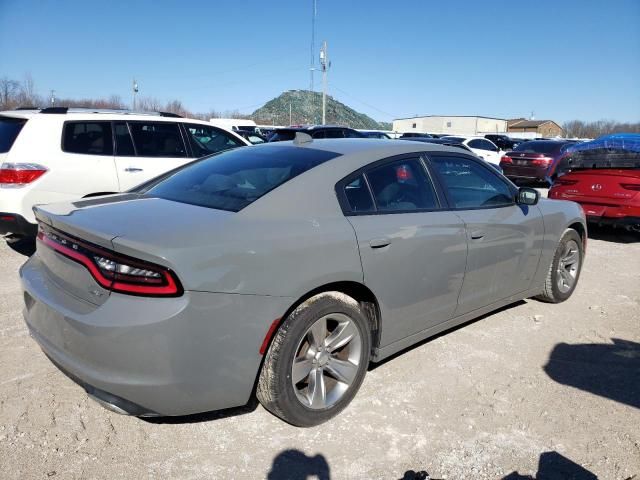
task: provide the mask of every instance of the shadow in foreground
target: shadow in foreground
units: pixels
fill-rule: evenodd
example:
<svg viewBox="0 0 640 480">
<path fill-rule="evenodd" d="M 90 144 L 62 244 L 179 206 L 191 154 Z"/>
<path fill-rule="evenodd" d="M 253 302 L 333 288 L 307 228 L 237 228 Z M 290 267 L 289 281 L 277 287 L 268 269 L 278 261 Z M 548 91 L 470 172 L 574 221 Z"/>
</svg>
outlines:
<svg viewBox="0 0 640 480">
<path fill-rule="evenodd" d="M 629 231 L 620 227 L 616 228 L 609 226 L 600 226 L 590 223 L 588 226 L 588 237 L 589 239 L 606 241 L 626 244 L 640 242 L 640 232 Z"/>
<path fill-rule="evenodd" d="M 309 479 L 330 480 L 330 469 L 326 458 L 320 454 L 310 457 L 303 452 L 295 449 L 289 449 L 281 452 L 274 458 L 272 466 L 267 478 L 269 480 L 305 480 Z"/>
<path fill-rule="evenodd" d="M 555 346 L 544 369 L 547 374 L 554 380 L 562 384 L 583 390 L 640 409 L 640 343 L 619 339 L 612 339 L 613 344 L 585 344 L 571 345 L 562 343 Z"/>
<path fill-rule="evenodd" d="M 546 452 L 540 455 L 537 473 L 535 477 L 527 475 L 521 475 L 516 471 L 502 478 L 502 480 L 597 480 L 597 476 L 584 468 L 556 452 Z"/>
</svg>

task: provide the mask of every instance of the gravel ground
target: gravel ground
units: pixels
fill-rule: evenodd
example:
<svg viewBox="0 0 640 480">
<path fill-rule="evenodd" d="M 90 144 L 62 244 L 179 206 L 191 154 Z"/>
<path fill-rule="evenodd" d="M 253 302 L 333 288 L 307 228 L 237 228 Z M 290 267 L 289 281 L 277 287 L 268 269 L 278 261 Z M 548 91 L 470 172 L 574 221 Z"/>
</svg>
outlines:
<svg viewBox="0 0 640 480">
<path fill-rule="evenodd" d="M 524 479 L 563 478 L 640 479 L 640 242 L 624 242 L 601 230 L 588 244 L 587 260 L 578 288 L 570 300 L 557 306 L 527 300 L 423 343 L 371 369 L 351 407 L 329 423 L 310 429 L 298 429 L 283 423 L 258 406 L 191 417 L 152 422 L 111 413 L 90 400 L 82 390 L 54 368 L 28 334 L 21 316 L 22 298 L 16 271 L 25 258 L 0 241 L 0 477 L 9 479 L 54 478 L 175 478 L 410 479 L 415 478 Z"/>
</svg>

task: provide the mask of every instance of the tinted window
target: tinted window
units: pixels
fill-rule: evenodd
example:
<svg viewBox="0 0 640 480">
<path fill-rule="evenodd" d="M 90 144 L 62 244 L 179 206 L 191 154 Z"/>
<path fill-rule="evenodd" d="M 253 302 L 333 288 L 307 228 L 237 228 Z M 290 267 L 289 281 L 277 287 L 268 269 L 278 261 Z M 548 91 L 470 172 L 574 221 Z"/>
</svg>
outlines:
<svg viewBox="0 0 640 480">
<path fill-rule="evenodd" d="M 323 130 L 315 132 L 312 132 L 312 138 L 317 139 L 321 139 L 328 138 L 327 136 L 327 132 Z"/>
<path fill-rule="evenodd" d="M 295 136 L 296 131 L 292 130 L 276 130 L 273 134 L 269 139 L 270 142 L 287 141 L 292 140 L 296 137 Z"/>
<path fill-rule="evenodd" d="M 0 117 L 0 153 L 5 153 L 10 150 L 14 142 L 27 120 L 8 117 Z"/>
<path fill-rule="evenodd" d="M 513 204 L 513 194 L 508 185 L 489 169 L 492 167 L 486 167 L 470 159 L 459 157 L 447 156 L 439 157 L 431 157 L 432 162 L 440 176 L 455 208 L 472 208 L 501 206 Z"/>
<path fill-rule="evenodd" d="M 344 138 L 344 133 L 342 129 L 328 129 L 330 130 L 326 130 L 326 138 Z"/>
<path fill-rule="evenodd" d="M 346 199 L 352 212 L 365 212 L 372 211 L 374 208 L 372 199 L 368 188 L 362 175 L 359 176 L 344 187 Z"/>
<path fill-rule="evenodd" d="M 138 156 L 149 157 L 186 157 L 187 153 L 180 133 L 178 124 L 169 122 L 129 122 L 129 126 L 132 134 L 136 150 Z"/>
<path fill-rule="evenodd" d="M 276 146 L 264 146 L 228 151 L 197 162 L 180 169 L 171 175 L 140 190 L 139 192 L 169 200 L 211 208 L 232 211 L 238 211 L 255 201 L 270 191 L 291 179 L 316 166 L 340 155 L 336 153 L 306 148 L 291 148 Z"/>
<path fill-rule="evenodd" d="M 245 145 L 222 130 L 204 125 L 196 124 L 183 124 L 187 130 L 195 157 L 199 157 Z"/>
<path fill-rule="evenodd" d="M 418 159 L 403 159 L 371 170 L 366 174 L 373 193 L 378 210 L 383 211 L 429 209 L 436 208 L 437 204 L 435 193 L 431 184 L 421 163 Z"/>
<path fill-rule="evenodd" d="M 116 145 L 116 155 L 121 156 L 135 156 L 135 152 L 132 141 L 127 124 L 124 122 L 116 122 L 114 125 L 114 129 Z"/>
<path fill-rule="evenodd" d="M 474 139 L 476 140 L 471 140 L 468 144 L 469 147 L 472 148 L 480 149 L 490 151 L 495 151 L 496 149 L 491 143 L 485 140 L 479 139 Z"/>
<path fill-rule="evenodd" d="M 554 153 L 558 152 L 565 144 L 561 142 L 553 141 L 529 141 L 517 145 L 514 149 L 514 151 L 523 152 L 544 153 L 542 154 Z"/>
<path fill-rule="evenodd" d="M 113 144 L 111 126 L 111 122 L 65 122 L 63 134 L 63 143 L 62 147 L 63 151 L 73 153 L 97 155 L 113 155 Z"/>
<path fill-rule="evenodd" d="M 348 129 L 344 129 L 343 132 L 345 138 L 366 138 L 366 135 L 362 134 L 362 133 L 355 130 Z M 383 134 L 379 134 L 383 136 L 379 136 L 376 138 L 390 138 Z"/>
</svg>

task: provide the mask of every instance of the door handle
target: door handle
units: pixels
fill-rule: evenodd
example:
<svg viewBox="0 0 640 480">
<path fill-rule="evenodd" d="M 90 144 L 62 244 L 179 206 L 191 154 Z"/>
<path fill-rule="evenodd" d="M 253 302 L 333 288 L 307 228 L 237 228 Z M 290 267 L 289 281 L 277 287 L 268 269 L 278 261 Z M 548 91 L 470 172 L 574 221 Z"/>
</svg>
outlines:
<svg viewBox="0 0 640 480">
<path fill-rule="evenodd" d="M 391 239 L 385 238 L 378 238 L 370 240 L 369 244 L 371 248 L 375 249 L 382 248 L 387 246 L 391 243 Z"/>
<path fill-rule="evenodd" d="M 135 167 L 129 167 L 124 169 L 125 172 L 139 172 L 143 171 L 143 169 Z"/>
<path fill-rule="evenodd" d="M 485 236 L 485 232 L 481 230 L 473 230 L 470 235 L 472 240 L 476 240 L 481 239 Z"/>
</svg>

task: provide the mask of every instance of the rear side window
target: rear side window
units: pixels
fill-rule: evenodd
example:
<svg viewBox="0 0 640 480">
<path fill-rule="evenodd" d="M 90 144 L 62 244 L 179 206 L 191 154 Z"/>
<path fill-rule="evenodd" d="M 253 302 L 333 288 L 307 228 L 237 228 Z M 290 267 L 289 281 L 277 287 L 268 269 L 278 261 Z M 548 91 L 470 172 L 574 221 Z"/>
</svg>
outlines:
<svg viewBox="0 0 640 480">
<path fill-rule="evenodd" d="M 9 151 L 27 120 L 9 117 L 4 117 L 0 116 L 0 153 L 5 153 Z"/>
<path fill-rule="evenodd" d="M 373 169 L 366 173 L 379 211 L 407 211 L 437 208 L 436 194 L 422 165 L 418 159 L 403 159 Z"/>
<path fill-rule="evenodd" d="M 517 145 L 514 149 L 514 151 L 521 152 L 527 152 L 549 154 L 559 152 L 564 145 L 563 143 L 555 141 L 529 141 Z"/>
<path fill-rule="evenodd" d="M 448 194 L 455 208 L 462 209 L 485 208 L 506 206 L 514 203 L 514 194 L 505 182 L 501 180 L 499 176 L 484 166 L 473 160 L 467 158 L 450 156 L 434 156 L 430 158 L 444 184 Z"/>
<path fill-rule="evenodd" d="M 269 139 L 270 142 L 287 141 L 294 140 L 296 131 L 292 130 L 276 130 L 273 134 Z"/>
<path fill-rule="evenodd" d="M 139 190 L 140 193 L 173 201 L 217 209 L 237 212 L 284 183 L 316 166 L 340 155 L 341 154 L 308 148 L 295 148 L 267 145 L 249 148 L 234 149 L 188 165 L 169 176 Z"/>
<path fill-rule="evenodd" d="M 330 130 L 326 130 L 325 137 L 326 138 L 344 138 L 344 133 L 342 129 L 328 129 Z"/>
<path fill-rule="evenodd" d="M 113 155 L 113 143 L 111 126 L 111 122 L 64 122 L 62 150 L 66 152 L 93 155 Z"/>
<path fill-rule="evenodd" d="M 185 124 L 195 157 L 199 157 L 245 145 L 227 133 L 217 128 L 198 124 Z"/>
<path fill-rule="evenodd" d="M 135 147 L 138 156 L 147 157 L 187 157 L 186 149 L 177 123 L 165 122 L 129 122 L 129 126 L 132 134 Z"/>
<path fill-rule="evenodd" d="M 356 179 L 353 180 L 344 187 L 345 196 L 346 198 L 351 212 L 357 213 L 364 212 L 369 212 L 374 210 L 373 202 L 368 188 L 364 179 L 363 175 L 359 175 Z"/>
</svg>

